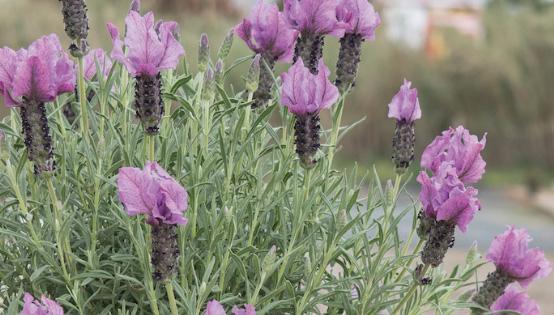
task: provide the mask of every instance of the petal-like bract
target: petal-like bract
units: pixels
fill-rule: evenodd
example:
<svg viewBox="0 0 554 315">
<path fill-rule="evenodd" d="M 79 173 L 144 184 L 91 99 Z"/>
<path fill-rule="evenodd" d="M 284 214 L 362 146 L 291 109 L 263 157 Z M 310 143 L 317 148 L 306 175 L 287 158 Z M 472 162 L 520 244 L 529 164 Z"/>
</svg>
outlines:
<svg viewBox="0 0 554 315">
<path fill-rule="evenodd" d="M 411 82 L 405 79 L 404 83 L 401 87 L 399 92 L 394 96 L 390 104 L 388 105 L 389 109 L 388 117 L 397 119 L 399 121 L 413 122 L 414 121 L 421 118 L 422 113 L 420 108 L 417 89 L 411 87 Z"/>
<path fill-rule="evenodd" d="M 504 294 L 495 301 L 491 307 L 491 311 L 498 312 L 503 311 L 507 311 L 518 312 L 522 315 L 540 315 L 540 310 L 538 304 L 533 300 L 529 296 L 526 292 L 520 289 L 514 284 L 512 284 L 505 290 Z"/>
<path fill-rule="evenodd" d="M 372 5 L 366 0 L 340 0 L 336 10 L 336 15 L 341 26 L 347 34 L 360 34 L 364 39 L 373 40 L 375 37 L 375 30 L 381 24 L 381 19 L 378 13 L 376 13 Z"/>
<path fill-rule="evenodd" d="M 98 64 L 103 76 L 106 77 L 109 73 L 111 69 L 113 64 L 110 58 L 106 54 L 103 49 L 98 48 L 90 51 L 83 59 L 84 75 L 87 80 L 92 80 L 96 74 L 97 70 L 96 64 Z"/>
<path fill-rule="evenodd" d="M 246 304 L 244 308 L 239 308 L 236 306 L 234 306 L 232 310 L 233 314 L 234 315 L 256 315 L 256 311 L 253 305 L 249 304 Z"/>
<path fill-rule="evenodd" d="M 336 13 L 338 2 L 338 0 L 284 0 L 284 13 L 291 27 L 301 32 L 308 32 L 319 35 L 325 35 L 329 34 L 334 36 L 341 37 L 344 35 L 344 30 L 338 22 Z"/>
<path fill-rule="evenodd" d="M 225 311 L 222 305 L 216 300 L 213 300 L 209 302 L 208 301 L 207 306 L 204 315 L 226 315 Z"/>
<path fill-rule="evenodd" d="M 23 309 L 19 315 L 63 315 L 64 311 L 60 305 L 54 301 L 47 298 L 43 295 L 39 301 L 34 299 L 34 297 L 28 293 L 24 293 L 24 304 Z"/>
</svg>

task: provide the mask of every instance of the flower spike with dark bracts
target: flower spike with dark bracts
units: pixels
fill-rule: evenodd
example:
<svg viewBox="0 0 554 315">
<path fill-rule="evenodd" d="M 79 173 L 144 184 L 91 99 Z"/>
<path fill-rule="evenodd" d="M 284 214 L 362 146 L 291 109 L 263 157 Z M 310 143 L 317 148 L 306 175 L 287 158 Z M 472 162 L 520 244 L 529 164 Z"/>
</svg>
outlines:
<svg viewBox="0 0 554 315">
<path fill-rule="evenodd" d="M 88 49 L 87 39 L 89 28 L 87 14 L 87 8 L 85 0 L 60 0 L 62 3 L 62 10 L 66 33 L 73 41 L 70 47 L 71 54 L 75 57 L 79 57 L 83 56 L 87 53 Z"/>
<path fill-rule="evenodd" d="M 143 170 L 137 168 L 127 167 L 120 168 L 117 182 L 119 198 L 123 204 L 128 215 L 132 216 L 142 214 L 148 215 L 147 223 L 152 226 L 152 263 L 154 267 L 154 279 L 161 282 L 166 281 L 177 273 L 179 253 L 177 229 L 178 225 L 186 225 L 187 219 L 182 215 L 188 206 L 188 196 L 186 190 L 155 162 L 147 162 Z"/>
<path fill-rule="evenodd" d="M 328 69 L 321 60 L 319 64 L 319 70 L 317 75 L 312 74 L 309 69 L 305 67 L 303 62 L 300 58 L 286 73 L 281 74 L 282 83 L 281 94 L 281 104 L 287 107 L 289 111 L 295 115 L 296 123 L 295 122 L 296 150 L 302 164 L 306 168 L 313 168 L 317 162 L 315 156 L 320 146 L 320 121 L 319 114 L 321 110 L 331 107 L 338 100 L 339 94 L 338 89 L 329 81 L 328 77 L 330 73 Z"/>
<path fill-rule="evenodd" d="M 28 49 L 21 49 L 16 52 L 8 48 L 0 48 L 0 92 L 4 96 L 6 107 L 19 107 L 22 121 L 24 140 L 28 153 L 28 157 L 34 164 L 35 174 L 54 172 L 55 168 L 52 143 L 46 110 L 45 103 L 54 101 L 58 95 L 73 91 L 75 87 L 75 77 L 74 66 L 68 55 L 64 52 L 57 36 L 53 34 L 41 38 L 32 43 Z"/>
<path fill-rule="evenodd" d="M 357 76 L 358 68 L 361 58 L 361 45 L 364 40 L 374 40 L 376 28 L 380 25 L 381 21 L 379 14 L 375 12 L 373 6 L 366 0 L 339 0 L 340 2 L 337 7 L 336 14 L 339 22 L 345 33 L 341 40 L 341 46 L 337 66 L 337 75 L 336 84 L 342 92 L 343 91 L 354 85 Z"/>
<path fill-rule="evenodd" d="M 323 56 L 324 35 L 331 35 L 341 37 L 344 35 L 344 30 L 338 22 L 336 12 L 338 0 L 284 0 L 284 13 L 291 27 L 299 32 L 299 36 L 296 43 L 293 63 L 300 57 L 313 74 L 317 74 L 319 61 Z"/>
<path fill-rule="evenodd" d="M 254 100 L 252 107 L 256 108 L 265 106 L 272 97 L 272 88 L 274 83 L 273 72 L 273 68 L 276 62 L 282 62 L 286 63 L 292 61 L 294 47 L 298 32 L 290 27 L 286 19 L 275 4 L 268 4 L 263 0 L 258 0 L 248 17 L 235 27 L 234 32 L 239 37 L 247 44 L 252 51 L 262 56 L 260 63 L 260 71 L 258 88 L 254 95 Z"/>
<path fill-rule="evenodd" d="M 135 90 L 135 106 L 137 115 L 141 122 L 146 133 L 153 136 L 159 132 L 159 127 L 163 113 L 162 84 L 160 71 L 164 70 L 175 69 L 179 63 L 179 59 L 185 52 L 178 40 L 178 25 L 174 22 L 161 22 L 156 24 L 152 11 L 143 16 L 131 9 L 126 19 L 126 27 L 125 44 L 119 37 L 119 31 L 112 23 L 107 24 L 113 43 L 112 58 L 123 64 L 136 79 Z M 128 50 L 126 55 L 123 49 L 124 44 Z M 138 8 L 141 6 L 132 6 Z"/>
</svg>

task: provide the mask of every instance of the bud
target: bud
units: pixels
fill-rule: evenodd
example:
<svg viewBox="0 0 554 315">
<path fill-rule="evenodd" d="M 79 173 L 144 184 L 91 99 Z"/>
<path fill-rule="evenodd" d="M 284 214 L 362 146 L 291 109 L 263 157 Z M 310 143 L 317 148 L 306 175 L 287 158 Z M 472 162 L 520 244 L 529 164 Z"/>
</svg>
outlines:
<svg viewBox="0 0 554 315">
<path fill-rule="evenodd" d="M 515 280 L 510 277 L 506 274 L 498 270 L 494 271 L 496 272 L 489 273 L 486 280 L 483 285 L 472 299 L 476 304 L 480 305 L 485 308 L 489 309 L 494 302 L 501 296 L 508 285 Z M 476 309 L 473 310 L 479 314 L 482 313 Z"/>
<path fill-rule="evenodd" d="M 389 179 L 386 184 L 385 191 L 385 202 L 387 206 L 389 206 L 393 204 L 396 197 L 395 195 L 394 186 L 392 182 L 393 181 Z"/>
<path fill-rule="evenodd" d="M 273 270 L 275 262 L 277 257 L 276 254 L 276 250 L 277 250 L 275 245 L 273 245 L 268 252 L 264 258 L 262 267 L 264 272 L 269 273 Z"/>
<path fill-rule="evenodd" d="M 218 59 L 222 59 L 223 60 L 227 58 L 230 52 L 233 43 L 234 37 L 234 30 L 230 30 L 224 39 L 219 49 L 218 54 Z"/>
<path fill-rule="evenodd" d="M 429 232 L 429 236 L 422 252 L 422 262 L 427 265 L 434 267 L 438 267 L 442 263 L 449 248 L 453 246 L 454 235 L 455 231 L 455 224 L 447 221 L 436 221 L 431 228 Z"/>
<path fill-rule="evenodd" d="M 231 222 L 233 213 L 232 209 L 225 206 L 223 210 L 223 212 L 225 219 L 227 222 Z"/>
<path fill-rule="evenodd" d="M 310 257 L 307 253 L 304 257 L 304 279 L 309 279 L 309 277 L 313 270 Z"/>
<path fill-rule="evenodd" d="M 198 63 L 198 68 L 200 72 L 202 72 L 206 71 L 210 58 L 210 53 L 209 40 L 207 34 L 203 33 L 204 34 L 201 34 L 199 50 Z"/>
<path fill-rule="evenodd" d="M 161 223 L 156 225 L 152 225 L 152 254 L 151 261 L 154 268 L 153 276 L 156 281 L 162 282 L 167 280 L 177 273 L 179 257 L 180 253 L 178 245 L 178 237 L 177 230 L 178 226 L 174 224 L 169 224 Z"/>
<path fill-rule="evenodd" d="M 359 65 L 361 58 L 361 45 L 363 41 L 362 34 L 346 34 L 340 41 L 341 45 L 337 67 L 337 73 L 336 86 L 342 91 L 346 91 L 350 86 L 354 86 L 357 75 Z"/>
<path fill-rule="evenodd" d="M 24 137 L 24 142 L 27 148 L 29 160 L 34 163 L 34 171 L 37 176 L 43 173 L 52 173 L 55 169 L 55 163 L 53 153 L 52 144 L 46 111 L 44 103 L 29 99 L 25 97 L 23 99 L 24 104 L 20 108 L 20 112 Z"/>
<path fill-rule="evenodd" d="M 136 77 L 135 92 L 135 103 L 134 101 L 137 116 L 140 120 L 146 133 L 150 135 L 158 134 L 159 130 L 159 126 L 164 113 L 164 104 L 162 96 L 162 83 L 161 76 L 158 72 L 158 75 L 154 77 L 143 75 Z"/>
<path fill-rule="evenodd" d="M 293 63 L 295 63 L 298 58 L 302 59 L 305 65 L 310 71 L 313 74 L 317 74 L 319 61 L 323 57 L 324 36 L 313 33 L 305 33 L 300 36 L 297 40 L 295 48 L 295 53 Z"/>
<path fill-rule="evenodd" d="M 141 9 L 141 1 L 139 0 L 132 0 L 130 8 L 130 11 L 136 11 L 134 12 L 140 13 Z"/>
<path fill-rule="evenodd" d="M 341 230 L 346 224 L 348 220 L 348 215 L 346 209 L 340 209 L 337 216 L 337 230 Z"/>
<path fill-rule="evenodd" d="M 259 79 L 260 75 L 260 63 L 261 55 L 257 54 L 253 59 L 250 66 L 248 73 L 245 80 L 246 82 L 246 90 L 249 92 L 254 93 L 258 88 Z"/>
<path fill-rule="evenodd" d="M 215 76 L 215 80 L 216 84 L 221 85 L 223 84 L 224 80 L 224 64 L 223 60 L 219 59 L 216 64 L 215 66 L 215 70 L 214 74 Z"/>
<path fill-rule="evenodd" d="M 258 83 L 258 88 L 254 94 L 254 102 L 252 105 L 253 108 L 258 108 L 266 106 L 272 97 L 272 90 L 274 83 L 273 73 L 273 69 L 275 64 L 275 58 L 270 56 L 263 55 L 260 60 L 260 73 Z"/>
<path fill-rule="evenodd" d="M 315 112 L 316 113 L 309 113 L 302 115 L 296 115 L 295 132 L 295 138 L 296 151 L 301 161 L 301 165 L 306 169 L 310 169 L 316 166 L 317 161 L 315 157 L 320 147 L 320 120 L 319 113 Z"/>
<path fill-rule="evenodd" d="M 211 102 L 214 100 L 215 96 L 215 76 L 213 71 L 211 68 L 207 68 L 207 69 L 204 73 L 204 81 L 202 93 L 202 99 L 205 101 Z"/>
</svg>

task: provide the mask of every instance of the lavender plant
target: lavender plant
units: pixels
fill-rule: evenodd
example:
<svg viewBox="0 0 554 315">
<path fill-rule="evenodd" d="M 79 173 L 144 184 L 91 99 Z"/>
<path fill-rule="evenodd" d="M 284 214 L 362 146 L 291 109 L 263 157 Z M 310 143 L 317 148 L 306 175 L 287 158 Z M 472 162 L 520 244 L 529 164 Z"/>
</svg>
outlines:
<svg viewBox="0 0 554 315">
<path fill-rule="evenodd" d="M 341 126 L 342 110 L 351 110 L 347 94 L 353 78 L 351 71 L 334 86 L 316 46 L 317 71 L 313 71 L 314 57 L 305 63 L 304 52 L 290 69 L 279 76 L 273 75 L 272 62 L 292 59 L 296 45 L 305 45 L 307 36 L 323 37 L 337 31 L 353 38 L 363 36 L 360 22 L 355 29 L 337 23 L 333 32 L 321 32 L 308 25 L 298 34 L 299 21 L 309 24 L 314 20 L 302 15 L 318 12 L 315 1 L 288 1 L 289 20 L 275 6 L 259 1 L 251 15 L 234 30 L 257 55 L 229 62 L 232 34 L 223 41 L 215 64 L 210 58 L 207 35 L 202 36 L 198 59 L 199 73 L 191 72 L 178 36 L 176 22 L 155 23 L 153 13 L 139 14 L 141 2 L 134 0 L 127 18 L 124 42 L 113 24 L 107 26 L 113 42 L 112 64 L 101 50 L 94 50 L 74 67 L 53 35 L 38 40 L 46 49 L 0 50 L 0 91 L 8 105 L 28 109 L 29 100 L 42 104 L 31 119 L 20 118 L 14 109 L 0 125 L 0 295 L 0 307 L 8 314 L 235 314 L 398 314 L 451 313 L 463 309 L 476 313 L 508 309 L 536 315 L 537 306 L 513 281 L 525 286 L 533 279 L 549 275 L 551 266 L 539 249 L 527 249 L 528 234 L 512 228 L 493 242 L 488 256 L 498 270 L 477 286 L 472 283 L 481 262 L 475 248 L 470 250 L 465 263 L 448 272 L 440 267 L 454 236 L 456 226 L 464 232 L 480 206 L 474 187 L 486 169 L 480 153 L 486 145 L 462 127 L 446 131 L 423 152 L 420 199 L 403 208 L 397 202 L 410 181 L 416 129 L 413 121 L 422 117 L 416 90 L 407 81 L 389 105 L 389 116 L 397 119 L 397 132 L 392 136 L 394 179 L 381 180 L 376 171 L 335 170 L 332 165 L 337 145 L 353 126 Z M 325 1 L 326 19 L 335 12 L 337 21 L 364 19 L 368 16 L 356 16 L 348 1 Z M 225 80 L 241 63 L 251 63 L 243 88 L 226 89 Z M 80 128 L 73 128 L 73 122 L 63 114 L 78 81 Z M 56 150 L 36 158 L 35 147 L 26 143 L 28 130 L 38 133 L 41 146 L 47 139 Z M 401 239 L 399 224 L 404 217 L 413 221 L 407 239 Z M 333 108 L 330 125 L 320 125 L 319 112 L 326 108 Z M 34 168 L 55 159 L 57 168 L 48 168 L 47 176 L 39 176 Z M 354 65 L 352 58 L 342 53 L 340 63 Z M 87 90 L 93 91 L 93 98 L 82 97 Z M 369 28 L 373 37 L 375 22 Z M 293 12 L 301 18 L 290 18 Z"/>
</svg>

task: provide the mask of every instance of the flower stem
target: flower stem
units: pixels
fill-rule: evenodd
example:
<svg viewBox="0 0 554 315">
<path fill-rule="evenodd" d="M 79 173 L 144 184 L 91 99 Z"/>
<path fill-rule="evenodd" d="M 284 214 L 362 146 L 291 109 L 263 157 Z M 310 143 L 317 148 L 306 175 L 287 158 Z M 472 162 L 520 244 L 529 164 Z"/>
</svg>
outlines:
<svg viewBox="0 0 554 315">
<path fill-rule="evenodd" d="M 343 96 L 338 105 L 338 108 L 335 109 L 333 115 L 333 124 L 331 137 L 329 153 L 328 158 L 328 170 L 331 170 L 334 158 L 336 152 L 339 133 L 342 119 L 345 100 L 345 96 Z"/>
<path fill-rule="evenodd" d="M 394 315 L 399 314 L 402 308 L 408 301 L 413 295 L 415 293 L 419 283 L 416 279 L 410 288 L 410 289 L 397 305 L 391 314 Z M 421 275 L 424 276 L 428 270 L 430 266 L 429 265 L 425 265 L 422 270 Z"/>
<path fill-rule="evenodd" d="M 86 89 L 84 77 L 84 73 L 83 58 L 79 56 L 78 61 L 79 68 L 78 75 L 78 90 L 80 107 L 81 111 L 80 120 L 81 133 L 84 138 L 88 139 L 89 127 L 89 122 L 87 102 Z"/>
<path fill-rule="evenodd" d="M 64 249 L 65 247 L 62 241 L 61 232 L 61 224 L 62 220 L 61 217 L 61 213 L 58 202 L 55 189 L 52 182 L 52 177 L 48 175 L 47 180 L 47 185 L 49 194 L 54 212 L 54 223 L 56 238 L 56 247 L 60 261 L 61 266 L 65 280 L 68 284 L 70 278 L 66 266 Z"/>
<path fill-rule="evenodd" d="M 171 313 L 173 315 L 179 315 L 178 310 L 174 293 L 174 289 L 171 280 L 167 280 L 164 284 L 166 289 L 170 307 Z"/>
</svg>

